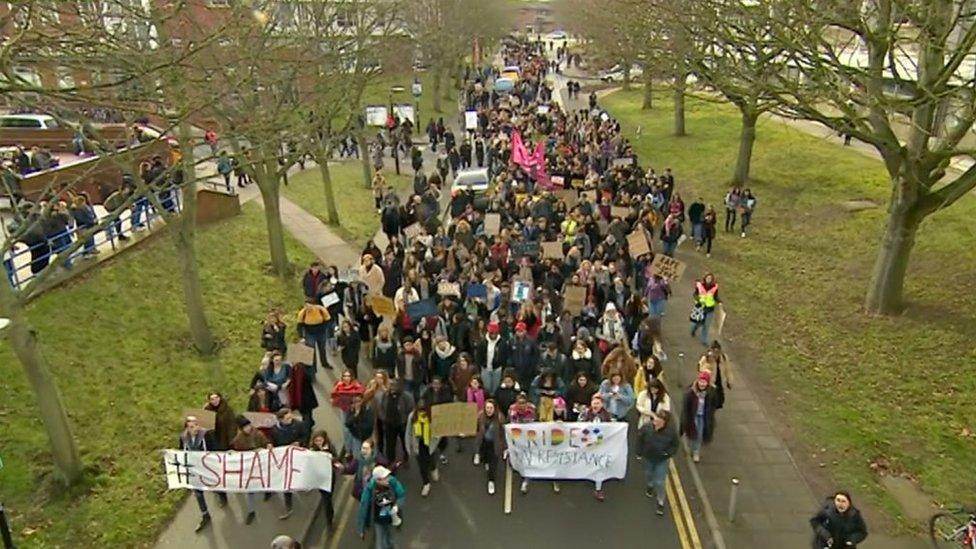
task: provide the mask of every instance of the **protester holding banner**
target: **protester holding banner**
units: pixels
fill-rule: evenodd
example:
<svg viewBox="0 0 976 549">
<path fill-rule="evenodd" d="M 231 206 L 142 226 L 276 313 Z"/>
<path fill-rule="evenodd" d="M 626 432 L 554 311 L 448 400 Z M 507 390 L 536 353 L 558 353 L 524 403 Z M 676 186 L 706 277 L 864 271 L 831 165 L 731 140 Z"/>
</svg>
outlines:
<svg viewBox="0 0 976 549">
<path fill-rule="evenodd" d="M 679 436 L 671 418 L 670 412 L 666 410 L 661 410 L 654 415 L 652 420 L 639 428 L 637 440 L 637 453 L 643 460 L 646 478 L 646 496 L 657 500 L 656 514 L 660 517 L 664 515 L 667 494 L 666 485 L 669 464 L 672 457 L 676 455 L 679 447 Z"/>
<path fill-rule="evenodd" d="M 197 418 L 193 416 L 187 416 L 184 421 L 184 427 L 179 439 L 179 449 L 187 451 L 206 451 L 212 448 L 212 443 L 208 444 L 206 429 L 199 425 Z M 201 520 L 194 530 L 198 533 L 210 524 L 211 519 L 203 490 L 193 490 L 194 495 L 201 513 Z"/>
<path fill-rule="evenodd" d="M 262 432 L 254 428 L 249 419 L 244 416 L 238 416 L 236 420 L 236 424 L 239 429 L 236 435 L 231 442 L 228 449 L 241 452 L 265 448 L 269 445 L 269 441 Z M 247 492 L 245 496 L 247 511 L 245 522 L 248 525 L 252 524 L 256 516 L 255 504 L 256 500 L 256 493 L 252 492 Z"/>
<path fill-rule="evenodd" d="M 291 410 L 287 408 L 283 408 L 277 412 L 278 421 L 271 431 L 271 439 L 274 446 L 304 446 L 308 438 L 307 424 Z M 289 518 L 293 511 L 293 493 L 285 491 L 283 495 L 286 509 L 285 513 L 278 518 L 282 520 Z M 271 495 L 266 494 L 265 500 Z"/>
<path fill-rule="evenodd" d="M 506 458 L 507 446 L 503 425 L 503 420 L 496 403 L 492 398 L 485 402 L 484 410 L 478 416 L 477 431 L 475 443 L 478 452 L 475 457 L 474 465 L 483 464 L 487 473 L 487 490 L 489 495 L 494 495 L 498 460 Z"/>
<path fill-rule="evenodd" d="M 314 452 L 322 452 L 328 454 L 330 460 L 334 462 L 339 458 L 337 452 L 329 437 L 327 431 L 319 430 L 312 434 L 309 445 L 309 449 Z M 335 514 L 332 496 L 335 486 L 335 475 L 333 475 L 331 485 L 328 490 L 322 489 L 319 490 L 321 500 L 326 519 L 327 527 L 329 532 L 334 532 L 334 518 Z"/>
<path fill-rule="evenodd" d="M 699 463 L 702 446 L 708 444 L 714 435 L 715 423 L 715 415 L 717 400 L 715 389 L 711 384 L 711 374 L 707 371 L 702 371 L 685 393 L 682 412 L 681 429 L 682 434 L 689 438 L 694 463 Z"/>
</svg>

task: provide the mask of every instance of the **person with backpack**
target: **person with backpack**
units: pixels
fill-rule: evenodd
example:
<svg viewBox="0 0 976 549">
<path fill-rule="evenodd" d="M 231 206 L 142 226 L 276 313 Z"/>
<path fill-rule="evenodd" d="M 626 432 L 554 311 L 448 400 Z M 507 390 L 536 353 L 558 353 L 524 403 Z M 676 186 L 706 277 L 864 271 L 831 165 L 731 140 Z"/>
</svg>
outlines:
<svg viewBox="0 0 976 549">
<path fill-rule="evenodd" d="M 814 531 L 813 549 L 821 549 L 856 548 L 857 544 L 863 542 L 868 535 L 866 525 L 859 511 L 853 505 L 850 494 L 845 491 L 838 491 L 832 497 L 828 498 L 822 508 L 809 522 Z"/>
<path fill-rule="evenodd" d="M 394 537 L 394 526 L 398 526 L 401 522 L 399 513 L 405 502 L 406 493 L 404 487 L 388 468 L 378 465 L 372 471 L 372 475 L 361 496 L 358 513 L 358 531 L 361 538 L 365 539 L 367 529 L 372 525 L 374 528 L 376 549 L 391 549 L 395 548 Z"/>
</svg>

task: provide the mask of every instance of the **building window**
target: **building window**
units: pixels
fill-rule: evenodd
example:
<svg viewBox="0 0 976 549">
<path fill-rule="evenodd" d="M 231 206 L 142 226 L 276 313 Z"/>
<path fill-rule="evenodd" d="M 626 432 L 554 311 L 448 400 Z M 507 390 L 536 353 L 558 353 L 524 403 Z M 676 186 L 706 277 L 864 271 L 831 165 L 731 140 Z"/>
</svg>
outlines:
<svg viewBox="0 0 976 549">
<path fill-rule="evenodd" d="M 75 79 L 70 69 L 66 68 L 60 68 L 56 71 L 57 85 L 59 89 L 70 89 L 76 87 Z"/>
</svg>

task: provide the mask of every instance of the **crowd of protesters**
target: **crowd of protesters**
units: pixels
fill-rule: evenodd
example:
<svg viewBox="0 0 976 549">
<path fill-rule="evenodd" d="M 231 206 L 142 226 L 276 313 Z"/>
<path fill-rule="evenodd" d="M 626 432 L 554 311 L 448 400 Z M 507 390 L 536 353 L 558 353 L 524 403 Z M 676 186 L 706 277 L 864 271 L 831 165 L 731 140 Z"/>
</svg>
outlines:
<svg viewBox="0 0 976 549">
<path fill-rule="evenodd" d="M 180 440 L 183 448 L 247 449 L 296 444 L 332 454 L 336 473 L 353 476 L 352 496 L 358 502 L 357 531 L 362 537 L 372 528 L 377 548 L 391 548 L 407 495 L 398 477 L 413 469 L 421 480 L 420 497 L 428 496 L 451 458 L 448 447 L 484 471 L 486 494 L 494 495 L 500 466 L 508 457 L 504 424 L 534 422 L 633 422 L 637 430 L 635 453 L 644 465 L 646 495 L 655 502 L 657 515 L 665 515 L 668 467 L 684 435 L 696 464 L 716 432 L 717 419 L 735 375 L 720 342 L 708 336 L 721 302 L 717 277 L 707 272 L 689 286 L 675 287 L 652 268 L 653 253 L 631 253 L 627 237 L 635 232 L 660 243 L 661 253 L 672 256 L 688 225 L 695 247 L 710 255 L 719 215 L 699 198 L 686 210 L 670 170 L 643 169 L 618 124 L 590 95 L 587 109 L 569 110 L 554 103 L 546 75 L 552 68 L 539 44 L 510 43 L 504 51 L 505 64 L 521 67 L 520 80 L 511 94 L 497 94 L 483 78 L 491 71 L 470 71 L 463 106 L 477 112 L 478 128 L 456 135 L 438 119 L 426 127 L 431 149 L 446 163 L 426 168 L 414 160 L 415 186 L 405 200 L 390 192 L 380 170 L 374 180 L 374 194 L 387 244 L 383 250 L 370 240 L 354 270 L 313 262 L 300 282 L 307 302 L 293 315 L 273 310 L 263 322 L 261 341 L 264 355 L 249 386 L 248 411 L 277 414 L 273 428 L 254 429 L 246 417 L 236 415 L 222 394 L 209 394 L 207 405 L 217 416 L 215 431 L 206 436 L 191 417 Z M 660 334 L 667 303 L 677 297 L 680 317 L 688 311 L 689 331 L 703 346 L 693 383 L 671 396 L 661 374 L 667 357 Z M 456 401 L 473 403 L 479 412 L 474 440 L 432 436 L 432 406 Z M 487 167 L 493 189 L 483 196 L 454 192 L 446 217 L 440 210 L 440 198 L 451 173 L 469 166 Z M 327 369 L 338 373 L 328 395 L 344 426 L 341 441 L 316 428 L 313 413 L 319 404 L 312 382 Z M 543 140 L 548 175 L 530 173 L 511 158 L 515 133 Z M 726 231 L 745 231 L 757 200 L 748 189 L 733 188 L 726 198 Z M 839 493 L 813 524 L 821 540 L 838 539 L 838 516 L 852 524 L 850 497 Z M 414 146 L 395 121 L 374 143 L 370 152 L 381 164 L 386 151 L 415 159 Z M 296 338 L 313 350 L 310 363 L 287 363 L 288 343 Z M 396 314 L 383 316 L 372 309 L 376 295 L 391 300 Z M 334 512 L 331 492 L 321 491 L 326 520 L 332 532 Z M 538 251 L 542 242 L 560 242 L 562 257 L 545 257 Z M 583 301 L 571 305 L 565 297 L 570 287 L 582 289 Z M 197 492 L 204 528 L 209 521 L 205 494 Z M 598 481 L 592 495 L 600 503 L 608 496 Z M 285 519 L 292 510 L 292 495 L 284 493 Z M 247 497 L 249 524 L 254 518 L 254 496 Z M 531 479 L 523 478 L 519 490 L 528 493 Z M 576 189 L 572 198 L 552 191 Z M 497 229 L 485 222 L 498 215 Z"/>
</svg>

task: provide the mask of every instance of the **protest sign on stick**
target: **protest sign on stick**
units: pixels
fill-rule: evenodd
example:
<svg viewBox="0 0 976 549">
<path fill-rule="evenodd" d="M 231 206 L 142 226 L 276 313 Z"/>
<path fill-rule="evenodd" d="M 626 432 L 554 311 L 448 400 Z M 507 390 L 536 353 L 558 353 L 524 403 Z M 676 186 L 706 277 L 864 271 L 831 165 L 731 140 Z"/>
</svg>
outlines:
<svg viewBox="0 0 976 549">
<path fill-rule="evenodd" d="M 315 351 L 312 347 L 300 342 L 288 344 L 287 355 L 288 362 L 292 364 L 303 364 L 310 365 L 314 364 Z"/>
<path fill-rule="evenodd" d="M 555 241 L 553 242 L 542 242 L 543 258 L 546 259 L 563 259 L 563 242 Z"/>
<path fill-rule="evenodd" d="M 500 230 L 500 214 L 494 213 L 485 214 L 484 223 L 484 231 L 487 236 L 495 236 L 499 234 Z"/>
<path fill-rule="evenodd" d="M 582 286 L 567 285 L 564 290 L 563 300 L 564 298 L 563 309 L 575 315 L 581 314 L 580 313 L 585 304 L 586 288 Z"/>
</svg>

